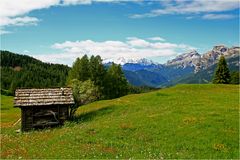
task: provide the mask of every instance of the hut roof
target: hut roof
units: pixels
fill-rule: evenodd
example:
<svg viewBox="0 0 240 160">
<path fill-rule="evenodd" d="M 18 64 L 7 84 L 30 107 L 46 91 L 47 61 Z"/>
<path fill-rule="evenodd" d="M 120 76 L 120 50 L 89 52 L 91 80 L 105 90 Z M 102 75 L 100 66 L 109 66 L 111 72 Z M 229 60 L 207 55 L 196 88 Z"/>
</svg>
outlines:
<svg viewBox="0 0 240 160">
<path fill-rule="evenodd" d="M 74 104 L 73 94 L 72 93 L 72 89 L 70 88 L 51 88 L 49 89 L 17 89 L 15 92 L 14 105 L 15 107 L 30 106 L 40 106 L 53 105 Z"/>
</svg>

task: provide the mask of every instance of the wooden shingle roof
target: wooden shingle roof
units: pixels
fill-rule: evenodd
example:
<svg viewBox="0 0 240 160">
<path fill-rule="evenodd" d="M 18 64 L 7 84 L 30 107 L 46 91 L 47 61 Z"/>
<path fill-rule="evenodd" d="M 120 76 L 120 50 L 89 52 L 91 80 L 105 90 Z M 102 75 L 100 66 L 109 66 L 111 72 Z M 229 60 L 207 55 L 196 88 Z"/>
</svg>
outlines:
<svg viewBox="0 0 240 160">
<path fill-rule="evenodd" d="M 15 91 L 14 104 L 15 107 L 30 106 L 36 106 L 55 105 L 62 105 L 66 104 L 67 105 L 74 104 L 74 100 L 71 88 L 52 88 L 48 89 L 18 89 Z"/>
</svg>

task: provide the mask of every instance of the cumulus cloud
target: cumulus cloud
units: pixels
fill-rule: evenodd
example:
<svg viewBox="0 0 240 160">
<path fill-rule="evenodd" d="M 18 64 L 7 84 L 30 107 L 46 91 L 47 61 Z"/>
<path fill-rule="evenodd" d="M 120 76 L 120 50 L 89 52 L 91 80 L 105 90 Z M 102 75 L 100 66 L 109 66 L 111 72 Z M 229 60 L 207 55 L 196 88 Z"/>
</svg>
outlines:
<svg viewBox="0 0 240 160">
<path fill-rule="evenodd" d="M 179 44 L 171 43 L 167 42 L 151 41 L 146 40 L 135 37 L 129 37 L 124 41 L 105 41 L 99 42 L 91 40 L 75 41 L 66 41 L 62 43 L 56 43 L 52 45 L 52 49 L 56 49 L 61 51 L 61 53 L 55 54 L 42 55 L 34 56 L 37 58 L 47 62 L 60 63 L 71 65 L 74 60 L 78 57 L 82 57 L 84 54 L 91 55 L 100 55 L 105 62 L 112 61 L 116 62 L 120 57 L 124 57 L 126 59 L 135 59 L 155 57 L 167 57 L 177 55 L 177 53 L 185 52 L 189 50 L 195 49 L 194 47 L 184 44 Z"/>
<path fill-rule="evenodd" d="M 169 0 L 167 1 L 160 1 L 160 3 L 162 3 L 163 8 L 159 9 L 155 9 L 150 11 L 150 12 L 142 14 L 134 14 L 129 17 L 132 18 L 136 18 L 153 17 L 170 14 L 191 14 L 210 13 L 216 13 L 225 11 L 229 11 L 234 10 L 239 8 L 239 0 L 194 0 L 190 1 L 186 0 Z"/>
<path fill-rule="evenodd" d="M 0 3 L 0 8 L 1 12 L 0 13 L 0 17 L 11 17 L 20 16 L 25 14 L 28 13 L 33 10 L 47 8 L 53 5 L 55 5 L 59 3 L 59 0 L 43 0 L 39 1 L 25 0 L 16 0 L 12 1 L 8 0 L 1 0 Z"/>
<path fill-rule="evenodd" d="M 0 3 L 0 26 L 4 32 L 1 33 L 1 34 L 5 32 L 6 33 L 10 31 L 4 31 L 4 27 L 9 26 L 17 26 L 32 25 L 36 25 L 39 21 L 39 19 L 35 17 L 33 17 L 25 16 L 25 15 L 34 10 L 42 9 L 44 8 L 48 8 L 59 3 L 59 0 L 40 0 L 42 1 L 34 0 L 35 1 L 31 0 L 1 0 Z"/>
</svg>

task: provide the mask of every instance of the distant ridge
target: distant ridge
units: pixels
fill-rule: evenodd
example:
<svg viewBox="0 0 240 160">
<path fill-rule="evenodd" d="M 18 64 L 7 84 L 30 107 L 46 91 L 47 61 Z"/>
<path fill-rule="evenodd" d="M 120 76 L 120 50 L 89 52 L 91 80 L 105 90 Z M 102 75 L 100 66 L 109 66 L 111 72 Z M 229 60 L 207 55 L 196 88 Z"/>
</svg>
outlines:
<svg viewBox="0 0 240 160">
<path fill-rule="evenodd" d="M 224 58 L 230 58 L 236 56 L 238 56 L 240 51 L 240 47 L 233 47 L 229 48 L 223 45 L 216 45 L 218 46 L 214 46 L 212 50 L 202 55 L 201 55 L 196 51 L 194 51 L 177 56 L 176 58 L 167 62 L 167 63 L 165 64 L 169 66 L 174 65 L 178 67 L 182 67 L 184 68 L 188 66 L 194 66 L 195 70 L 193 71 L 196 73 L 203 69 L 206 69 L 211 66 L 218 62 L 218 60 L 222 55 L 226 57 Z"/>
<path fill-rule="evenodd" d="M 134 61 L 134 63 L 129 63 L 132 61 L 128 61 L 128 63 L 121 63 L 126 76 L 129 81 L 130 82 L 135 85 L 149 85 L 152 87 L 160 87 L 167 86 L 179 83 L 210 83 L 215 68 L 219 58 L 223 55 L 229 63 L 231 71 L 238 71 L 239 65 L 239 61 L 240 47 L 234 46 L 229 48 L 224 45 L 215 45 L 213 49 L 203 54 L 200 54 L 195 50 L 182 54 L 164 64 L 160 64 L 145 60 L 143 61 Z M 203 75 L 204 79 L 200 77 Z M 197 76 L 194 78 L 195 73 Z M 147 62 L 149 63 L 142 63 Z"/>
</svg>

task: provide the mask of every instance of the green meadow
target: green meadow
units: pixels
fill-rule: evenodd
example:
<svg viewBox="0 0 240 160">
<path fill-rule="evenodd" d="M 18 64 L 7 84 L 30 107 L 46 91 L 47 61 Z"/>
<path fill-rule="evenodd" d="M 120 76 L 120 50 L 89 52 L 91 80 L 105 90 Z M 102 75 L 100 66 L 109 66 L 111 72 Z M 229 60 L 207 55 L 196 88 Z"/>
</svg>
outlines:
<svg viewBox="0 0 240 160">
<path fill-rule="evenodd" d="M 79 107 L 76 118 L 72 121 L 67 121 L 63 127 L 33 131 L 25 133 L 17 133 L 14 131 L 20 128 L 20 124 L 13 125 L 20 117 L 20 108 L 13 108 L 13 97 L 1 96 L 1 158 L 12 158 L 10 159 L 27 158 L 80 158 L 84 159 L 88 158 L 133 159 L 160 159 L 179 158 L 230 159 L 239 159 L 239 85 L 208 85 L 177 85 L 177 86 L 143 94 L 130 95 L 111 100 L 103 100 Z"/>
</svg>

